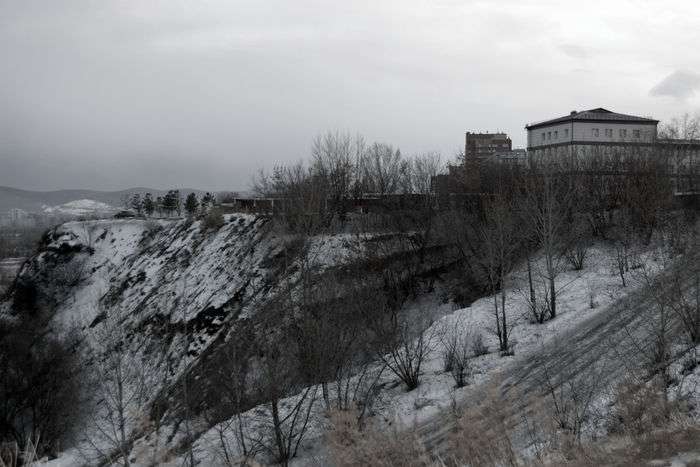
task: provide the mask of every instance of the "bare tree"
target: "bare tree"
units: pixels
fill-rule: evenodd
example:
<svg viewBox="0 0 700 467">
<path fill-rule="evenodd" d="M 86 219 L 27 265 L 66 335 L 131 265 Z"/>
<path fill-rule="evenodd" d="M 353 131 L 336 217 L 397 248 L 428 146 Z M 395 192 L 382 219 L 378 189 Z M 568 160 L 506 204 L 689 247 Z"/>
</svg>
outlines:
<svg viewBox="0 0 700 467">
<path fill-rule="evenodd" d="M 673 118 L 668 122 L 661 123 L 658 133 L 658 137 L 662 139 L 696 139 L 700 138 L 700 114 L 691 115 L 687 112 L 682 115 Z"/>
<path fill-rule="evenodd" d="M 557 294 L 556 279 L 561 271 L 561 262 L 565 248 L 565 237 L 567 222 L 570 215 L 570 207 L 571 198 L 564 179 L 550 168 L 546 167 L 542 170 L 533 170 L 524 183 L 525 192 L 522 198 L 521 210 L 528 227 L 528 231 L 532 239 L 541 249 L 544 262 L 543 268 L 539 268 L 539 272 L 542 277 L 546 299 L 546 313 L 537 313 L 538 322 L 548 319 L 554 319 L 557 315 Z M 532 303 L 536 305 L 533 298 Z"/>
<path fill-rule="evenodd" d="M 431 193 L 432 183 L 433 178 L 441 172 L 444 166 L 439 153 L 435 152 L 429 152 L 414 156 L 410 159 L 411 169 L 411 193 L 426 194 Z"/>
<path fill-rule="evenodd" d="M 92 385 L 96 389 L 97 405 L 89 420 L 91 428 L 87 441 L 93 454 L 111 462 L 119 462 L 125 467 L 130 467 L 131 435 L 132 431 L 143 418 L 143 410 L 148 399 L 148 388 L 144 364 L 137 356 L 135 350 L 130 347 L 130 343 L 122 324 L 113 317 L 108 317 L 94 328 L 89 338 L 90 346 L 93 354 L 92 377 Z"/>
<path fill-rule="evenodd" d="M 381 195 L 396 193 L 399 187 L 401 179 L 402 164 L 401 153 L 399 149 L 387 144 L 379 143 L 374 143 L 365 151 L 364 169 L 363 178 L 367 191 Z"/>
<path fill-rule="evenodd" d="M 497 195 L 490 201 L 486 203 L 483 221 L 479 229 L 481 244 L 479 259 L 483 264 L 488 278 L 494 306 L 494 331 L 499 341 L 499 351 L 506 353 L 511 351 L 509 337 L 513 327 L 508 321 L 506 310 L 507 290 L 507 280 L 514 267 L 520 245 L 519 240 L 518 228 L 515 222 L 515 214 L 512 204 L 502 196 Z"/>
<path fill-rule="evenodd" d="M 621 279 L 623 288 L 627 286 L 627 281 L 626 277 L 630 270 L 630 265 L 634 240 L 631 223 L 624 212 L 620 212 L 620 219 L 617 225 L 611 230 L 611 234 L 614 244 L 612 252 L 613 254 L 613 262 L 617 272 Z"/>
<path fill-rule="evenodd" d="M 348 208 L 348 200 L 353 196 L 353 189 L 357 181 L 357 173 L 354 165 L 359 155 L 364 152 L 364 141 L 360 136 L 352 137 L 349 133 L 342 134 L 338 132 L 328 132 L 313 139 L 311 151 L 311 164 L 314 182 L 321 185 L 321 190 L 325 193 L 328 202 L 329 215 L 338 216 L 341 221 L 345 220 L 345 215 Z"/>
</svg>

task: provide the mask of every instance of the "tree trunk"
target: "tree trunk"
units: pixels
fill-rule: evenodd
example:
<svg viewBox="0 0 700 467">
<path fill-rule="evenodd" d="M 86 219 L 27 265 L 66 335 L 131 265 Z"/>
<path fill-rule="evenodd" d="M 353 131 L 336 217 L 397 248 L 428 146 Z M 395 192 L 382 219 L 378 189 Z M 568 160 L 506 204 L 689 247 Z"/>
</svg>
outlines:
<svg viewBox="0 0 700 467">
<path fill-rule="evenodd" d="M 550 318 L 552 319 L 556 318 L 556 300 L 555 279 L 551 274 L 549 279 L 550 287 Z"/>
<path fill-rule="evenodd" d="M 532 274 L 532 266 L 530 256 L 528 252 L 527 259 L 527 265 L 528 279 L 530 295 L 530 299 L 531 305 L 533 312 L 536 312 L 536 298 L 535 291 L 533 283 Z"/>
<path fill-rule="evenodd" d="M 329 397 L 328 384 L 327 382 L 323 382 L 322 384 L 321 382 L 322 389 L 322 393 L 324 401 L 326 408 L 327 411 L 330 411 L 331 407 L 330 399 Z"/>
<path fill-rule="evenodd" d="M 288 467 L 288 457 L 289 457 L 283 438 L 279 413 L 278 401 L 275 399 L 270 402 L 272 414 L 275 438 L 277 446 L 278 452 L 278 459 L 280 463 L 283 467 Z"/>
</svg>

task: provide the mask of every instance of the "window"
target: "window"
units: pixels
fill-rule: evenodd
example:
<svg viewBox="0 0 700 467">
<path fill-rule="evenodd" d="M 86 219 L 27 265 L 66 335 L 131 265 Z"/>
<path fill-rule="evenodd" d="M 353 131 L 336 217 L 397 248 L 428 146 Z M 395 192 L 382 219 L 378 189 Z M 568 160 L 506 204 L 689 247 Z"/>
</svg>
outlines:
<svg viewBox="0 0 700 467">
<path fill-rule="evenodd" d="M 620 128 L 619 133 L 620 138 L 626 138 L 627 134 L 627 130 L 625 129 L 621 129 Z"/>
<path fill-rule="evenodd" d="M 592 130 L 593 136 L 598 137 L 599 137 L 599 129 L 597 128 L 593 128 Z"/>
<path fill-rule="evenodd" d="M 558 139 L 558 131 L 554 131 L 554 139 Z"/>
<path fill-rule="evenodd" d="M 569 130 L 567 129 L 565 129 L 564 132 L 564 137 L 567 138 L 568 138 L 569 134 Z"/>
<path fill-rule="evenodd" d="M 541 136 L 542 136 L 542 141 L 545 141 L 546 137 L 545 133 L 543 132 Z"/>
<path fill-rule="evenodd" d="M 605 129 L 605 136 L 611 138 L 613 137 L 613 130 L 611 129 Z"/>
<path fill-rule="evenodd" d="M 550 130 L 547 134 L 547 139 L 550 140 L 551 140 L 551 132 Z"/>
<path fill-rule="evenodd" d="M 636 129 L 638 130 L 633 130 L 633 137 L 637 139 L 641 138 L 640 137 L 640 130 Z"/>
</svg>

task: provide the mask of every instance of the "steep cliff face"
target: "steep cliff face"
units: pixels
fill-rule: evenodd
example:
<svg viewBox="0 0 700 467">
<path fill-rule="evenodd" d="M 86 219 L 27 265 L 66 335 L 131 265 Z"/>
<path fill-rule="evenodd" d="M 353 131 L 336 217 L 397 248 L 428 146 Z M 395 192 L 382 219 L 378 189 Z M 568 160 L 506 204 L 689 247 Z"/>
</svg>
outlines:
<svg viewBox="0 0 700 467">
<path fill-rule="evenodd" d="M 53 331 L 62 332 L 72 329 L 84 330 L 97 326 L 107 317 L 134 333 L 151 339 L 162 334 L 158 326 L 171 327 L 174 333 L 186 323 L 192 327 L 193 343 L 187 358 L 194 358 L 223 327 L 225 322 L 251 310 L 245 310 L 245 301 L 257 291 L 268 268 L 264 263 L 280 243 L 264 229 L 265 221 L 249 217 L 230 217 L 224 226 L 216 232 L 203 230 L 200 223 L 132 220 L 77 222 L 64 224 L 46 233 L 38 254 L 28 262 L 20 272 L 9 301 L 3 305 L 5 313 L 14 316 L 24 313 L 39 313 Z"/>
<path fill-rule="evenodd" d="M 276 258 L 287 241 L 271 232 L 269 221 L 251 216 L 230 216 L 219 230 L 206 230 L 199 222 L 177 221 L 112 220 L 67 223 L 47 232 L 37 253 L 22 268 L 5 302 L 0 304 L 0 318 L 7 324 L 30 320 L 37 329 L 54 336 L 75 336 L 79 369 L 78 379 L 88 382 L 96 366 L 119 348 L 128 350 L 134 364 L 142 365 L 149 387 L 149 406 L 159 401 L 159 406 L 170 410 L 169 395 L 183 375 L 197 370 L 203 354 L 215 352 L 216 343 L 222 341 L 226 334 L 235 333 L 237 324 L 254 317 L 259 305 L 272 290 L 276 276 L 283 273 L 284 266 Z M 99 410 L 99 395 L 91 394 L 90 384 L 81 386 L 87 412 Z M 77 421 L 76 441 L 83 439 L 82 421 Z"/>
<path fill-rule="evenodd" d="M 7 323 L 30 319 L 50 335 L 75 337 L 81 378 L 86 378 L 112 353 L 127 350 L 135 364 L 143 366 L 149 388 L 149 399 L 142 409 L 152 425 L 134 427 L 133 439 L 147 437 L 155 422 L 160 426 L 168 426 L 167 438 L 172 449 L 178 450 L 186 442 L 182 421 L 196 416 L 191 407 L 183 408 L 181 389 L 185 386 L 207 404 L 217 403 L 205 398 L 217 352 L 225 343 L 247 334 L 249 339 L 263 338 L 276 326 L 277 318 L 264 311 L 266 303 L 278 293 L 282 282 L 293 286 L 299 267 L 294 258 L 296 240 L 276 230 L 270 220 L 249 215 L 230 215 L 220 229 L 208 230 L 199 222 L 183 221 L 109 220 L 66 223 L 47 232 L 36 255 L 23 266 L 5 301 L 0 304 L 0 319 Z M 328 270 L 341 275 L 361 263 L 367 287 L 383 287 L 387 263 L 401 264 L 398 275 L 419 275 L 443 267 L 441 260 L 424 261 L 391 236 L 338 235 L 312 237 L 312 267 L 316 273 Z M 90 384 L 82 387 L 89 412 L 99 411 L 100 397 L 91 393 Z M 79 420 L 74 440 L 77 444 L 86 438 Z M 369 260 L 359 252 L 379 248 Z M 194 431 L 205 432 L 209 426 L 198 426 Z M 254 394 L 250 394 L 251 407 L 256 402 Z M 197 436 L 188 427 L 188 436 Z M 232 415 L 221 412 L 221 419 Z"/>
</svg>

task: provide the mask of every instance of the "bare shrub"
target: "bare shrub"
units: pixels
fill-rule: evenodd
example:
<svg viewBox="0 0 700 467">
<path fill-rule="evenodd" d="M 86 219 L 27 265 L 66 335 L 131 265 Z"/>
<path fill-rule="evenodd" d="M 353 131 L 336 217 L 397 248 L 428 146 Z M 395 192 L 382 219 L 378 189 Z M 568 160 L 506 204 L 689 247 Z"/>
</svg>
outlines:
<svg viewBox="0 0 700 467">
<path fill-rule="evenodd" d="M 561 430 L 565 436 L 563 439 L 566 444 L 571 444 L 566 437 L 580 445 L 583 430 L 588 423 L 593 421 L 597 415 L 593 409 L 593 403 L 601 388 L 602 381 L 601 370 L 594 365 L 578 370 L 575 374 L 568 371 L 555 374 L 545 365 L 539 383 L 547 396 L 550 415 L 557 430 Z"/>
<path fill-rule="evenodd" d="M 666 410 L 662 388 L 657 384 L 638 382 L 630 379 L 618 384 L 615 393 L 615 408 L 611 414 L 608 423 L 608 430 L 613 433 L 628 434 L 634 437 L 650 432 L 664 425 L 667 421 Z"/>
<path fill-rule="evenodd" d="M 472 344 L 472 351 L 474 354 L 474 356 L 480 356 L 485 355 L 489 353 L 489 348 L 484 342 L 482 334 L 477 332 L 473 335 Z"/>
<path fill-rule="evenodd" d="M 614 453 L 619 457 L 625 456 L 627 462 L 638 461 L 638 465 L 647 460 L 673 456 L 680 452 L 694 450 L 700 443 L 700 430 L 695 422 L 688 418 L 687 409 L 679 400 L 669 406 L 665 399 L 665 389 L 659 386 L 658 381 L 642 382 L 629 379 L 617 385 L 615 396 L 615 406 L 608 422 L 608 430 L 615 435 L 620 435 L 629 440 L 622 453 Z"/>
<path fill-rule="evenodd" d="M 473 336 L 469 328 L 464 328 L 460 323 L 454 323 L 446 329 L 440 339 L 443 349 L 443 361 L 450 364 L 449 371 L 453 378 L 457 388 L 465 386 L 472 372 L 471 361 L 473 357 Z"/>
<path fill-rule="evenodd" d="M 387 467 L 399 466 L 412 467 L 428 466 L 432 464 L 419 439 L 415 433 L 410 431 L 399 433 L 396 429 L 390 430 L 385 430 L 369 423 L 364 430 L 360 430 L 356 423 L 356 415 L 349 411 L 331 412 L 331 428 L 327 434 L 327 441 L 333 466 L 342 467 L 362 467 L 366 466 Z"/>
<path fill-rule="evenodd" d="M 551 312 L 551 300 L 538 300 L 535 298 L 539 295 L 549 296 L 551 292 L 549 288 L 552 285 L 546 281 L 542 280 L 543 278 L 539 277 L 531 282 L 529 295 L 526 299 L 526 308 L 523 314 L 523 318 L 528 320 L 532 324 L 541 324 L 548 320 L 553 318 Z M 526 294 L 520 289 L 520 293 L 524 298 Z M 556 296 L 556 291 L 553 292 Z"/>
<path fill-rule="evenodd" d="M 395 323 L 390 334 L 387 338 L 386 345 L 382 348 L 380 357 L 389 370 L 397 376 L 406 386 L 409 391 L 417 388 L 420 382 L 421 368 L 423 363 L 433 348 L 433 335 L 429 330 L 425 332 L 414 329 L 405 321 Z"/>
<path fill-rule="evenodd" d="M 588 245 L 582 241 L 578 241 L 566 251 L 565 256 L 567 260 L 574 270 L 579 271 L 583 269 L 585 264 L 585 260 L 588 254 Z"/>
<path fill-rule="evenodd" d="M 583 269 L 585 265 L 585 261 L 588 255 L 590 246 L 589 235 L 590 235 L 584 221 L 581 220 L 572 224 L 568 235 L 568 239 L 564 255 L 568 262 L 574 270 L 579 271 Z"/>
<path fill-rule="evenodd" d="M 668 280 L 671 291 L 669 295 L 669 303 L 672 313 L 679 322 L 689 344 L 694 346 L 700 343 L 700 253 L 696 252 L 689 252 L 686 257 L 682 258 L 673 269 Z"/>
<path fill-rule="evenodd" d="M 454 366 L 455 356 L 453 351 L 449 348 L 443 344 L 443 351 L 442 355 L 443 365 L 443 370 L 446 372 L 452 372 Z"/>
</svg>

